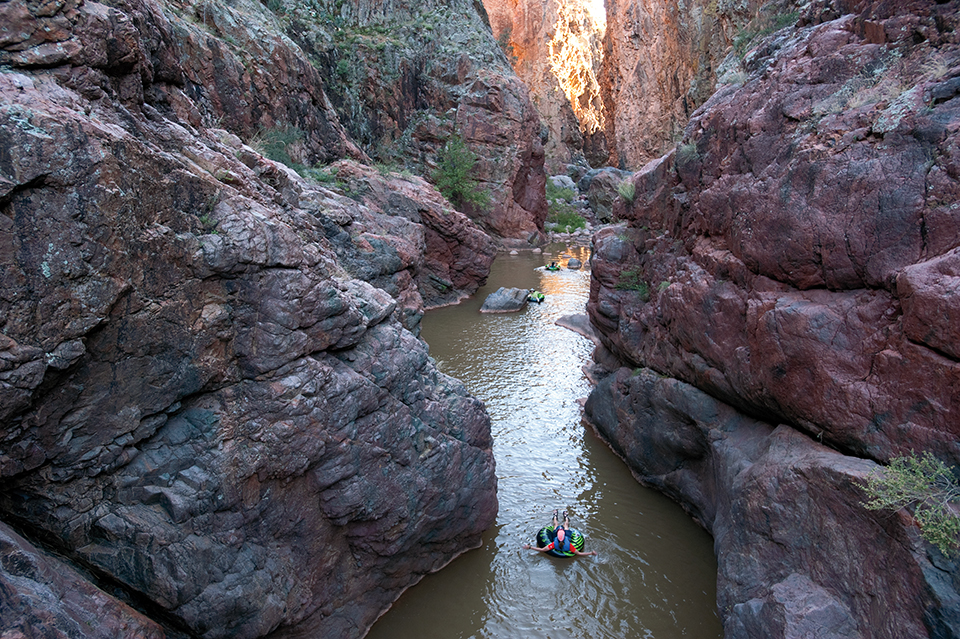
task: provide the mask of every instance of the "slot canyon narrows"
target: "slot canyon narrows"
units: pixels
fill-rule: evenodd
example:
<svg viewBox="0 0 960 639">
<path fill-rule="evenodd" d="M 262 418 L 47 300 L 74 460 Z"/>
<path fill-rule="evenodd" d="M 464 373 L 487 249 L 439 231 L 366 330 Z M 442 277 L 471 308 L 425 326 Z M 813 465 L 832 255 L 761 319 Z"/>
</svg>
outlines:
<svg viewBox="0 0 960 639">
<path fill-rule="evenodd" d="M 589 589 L 589 599 L 619 609 L 626 628 L 666 639 L 704 619 L 727 639 L 960 637 L 955 493 L 960 444 L 960 0 L 607 0 L 602 7 L 566 1 L 392 0 L 1 0 L 0 5 L 0 635 L 5 639 L 44 637 L 255 638 L 364 637 L 404 594 L 485 561 L 511 589 L 565 575 Z M 563 329 L 564 386 L 549 436 L 568 456 L 575 480 L 545 477 L 528 503 L 511 492 L 508 402 L 451 376 L 428 342 L 435 318 L 479 306 L 490 282 L 509 284 L 522 302 L 551 257 L 582 262 L 551 273 L 580 282 L 580 295 Z M 699 575 L 715 576 L 715 588 L 652 610 L 654 571 L 597 510 L 628 522 L 633 541 L 655 549 L 658 533 L 688 530 Z M 563 564 L 511 548 L 557 501 L 568 502 L 578 525 L 609 559 Z M 468 611 L 461 633 L 549 635 L 550 609 L 529 616 Z M 499 321 L 553 317 L 565 295 L 557 289 Z M 899 480 L 916 488 L 905 498 L 869 505 Z M 620 632 L 589 617 L 579 627 L 587 637 Z M 548 360 L 528 386 L 552 393 Z M 659 528 L 650 512 L 670 513 L 677 528 Z M 626 479 L 608 482 L 578 455 Z M 413 621 L 430 628 L 430 605 Z M 689 616 L 672 627 L 667 609 Z"/>
</svg>

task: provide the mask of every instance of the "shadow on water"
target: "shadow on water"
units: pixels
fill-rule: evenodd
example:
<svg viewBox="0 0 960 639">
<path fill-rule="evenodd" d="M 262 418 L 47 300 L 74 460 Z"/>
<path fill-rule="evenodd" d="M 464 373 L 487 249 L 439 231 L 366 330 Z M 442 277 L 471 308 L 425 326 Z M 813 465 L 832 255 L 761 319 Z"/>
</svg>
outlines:
<svg viewBox="0 0 960 639">
<path fill-rule="evenodd" d="M 590 360 L 593 346 L 589 340 L 553 324 L 560 316 L 583 313 L 590 287 L 587 249 L 553 245 L 543 254 L 499 255 L 485 287 L 464 303 L 426 313 L 421 332 L 441 370 L 462 380 L 471 392 L 485 402 L 492 419 L 500 508 L 496 524 L 485 532 L 481 549 L 470 551 L 405 593 L 369 632 L 369 639 L 536 638 L 672 638 L 717 639 L 723 635 L 715 610 L 716 565 L 710 536 L 689 519 L 679 507 L 658 493 L 638 485 L 620 459 L 582 425 L 580 402 L 591 390 L 580 368 Z M 588 549 L 598 550 L 599 557 L 557 559 L 521 549 L 549 519 L 553 508 L 570 510 L 571 524 L 585 534 Z M 546 294 L 545 301 L 513 314 L 480 314 L 479 309 L 486 297 L 501 286 L 538 289 Z M 550 272 L 542 268 L 554 258 L 566 265 L 566 255 L 581 259 L 585 269 Z"/>
</svg>

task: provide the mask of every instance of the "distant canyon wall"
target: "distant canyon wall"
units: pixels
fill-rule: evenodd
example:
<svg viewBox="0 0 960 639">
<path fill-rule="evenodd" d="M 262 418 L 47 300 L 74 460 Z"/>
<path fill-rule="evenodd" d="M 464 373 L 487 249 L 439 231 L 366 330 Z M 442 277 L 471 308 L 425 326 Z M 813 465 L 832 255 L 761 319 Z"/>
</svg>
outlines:
<svg viewBox="0 0 960 639">
<path fill-rule="evenodd" d="M 728 639 L 771 637 L 960 637 L 960 581 L 956 561 L 922 540 L 910 511 L 874 512 L 864 509 L 863 478 L 896 456 L 927 450 L 954 467 L 960 462 L 960 334 L 960 240 L 960 154 L 960 4 L 956 2 L 865 2 L 813 3 L 795 14 L 796 24 L 750 42 L 738 63 L 741 71 L 694 113 L 678 146 L 633 176 L 636 196 L 614 213 L 627 222 L 595 236 L 589 314 L 604 343 L 596 355 L 598 385 L 586 404 L 586 417 L 643 481 L 678 499 L 714 535 L 719 566 L 718 603 Z"/>
<path fill-rule="evenodd" d="M 718 67 L 730 48 L 738 28 L 755 16 L 755 3 L 678 2 L 606 0 L 604 14 L 597 17 L 583 0 L 549 0 L 545 2 L 510 2 L 487 0 L 485 4 L 495 36 L 504 48 L 519 76 L 527 83 L 550 136 L 545 146 L 549 172 L 564 173 L 568 164 L 608 165 L 635 171 L 674 145 L 691 114 L 713 93 Z"/>
<path fill-rule="evenodd" d="M 609 151 L 608 164 L 633 171 L 660 156 L 675 144 L 692 113 L 712 95 L 716 84 L 717 69 L 727 54 L 736 32 L 734 28 L 747 22 L 757 2 L 731 3 L 697 0 L 691 2 L 653 0 L 606 0 L 607 27 L 604 39 L 604 58 L 599 80 L 607 115 L 604 131 Z"/>
<path fill-rule="evenodd" d="M 545 151 L 548 172 L 552 174 L 565 173 L 567 164 L 586 164 L 584 133 L 570 100 L 562 90 L 550 60 L 551 42 L 556 38 L 561 9 L 569 4 L 583 16 L 582 2 L 561 2 L 554 0 L 543 2 L 509 2 L 497 0 L 488 0 L 484 3 L 494 35 L 518 75 L 528 87 L 546 132 Z M 595 78 L 599 67 L 599 41 L 584 41 L 577 42 L 588 47 L 584 52 L 590 57 L 581 59 L 586 65 L 572 72 L 582 74 L 585 87 L 584 100 L 596 109 L 601 107 Z M 591 20 L 582 19 L 574 22 L 574 28 L 586 36 L 597 31 Z M 605 157 L 603 153 L 590 155 L 593 162 L 602 162 Z"/>
</svg>

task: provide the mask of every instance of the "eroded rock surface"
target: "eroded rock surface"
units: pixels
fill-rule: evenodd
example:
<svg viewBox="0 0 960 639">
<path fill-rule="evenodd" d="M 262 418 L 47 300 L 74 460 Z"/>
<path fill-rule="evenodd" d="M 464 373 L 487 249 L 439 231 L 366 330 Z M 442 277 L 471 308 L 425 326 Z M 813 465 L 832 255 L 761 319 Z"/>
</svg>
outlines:
<svg viewBox="0 0 960 639">
<path fill-rule="evenodd" d="M 513 72 L 493 37 L 482 4 L 468 0 L 412 2 L 402 1 L 384 5 L 359 1 L 320 0 L 305 8 L 300 2 L 286 2 L 281 19 L 289 36 L 296 40 L 326 72 L 327 90 L 346 127 L 377 161 L 430 176 L 437 167 L 438 154 L 450 138 L 457 135 L 478 158 L 473 175 L 491 199 L 488 207 L 464 206 L 464 211 L 483 228 L 513 247 L 540 243 L 546 215 L 544 153 L 539 115 L 531 102 L 528 89 Z"/>
<path fill-rule="evenodd" d="M 659 375 L 650 369 L 621 369 L 601 380 L 585 406 L 587 417 L 644 482 L 679 500 L 714 536 L 719 568 L 718 601 L 727 639 L 816 636 L 821 638 L 955 636 L 958 630 L 955 564 L 938 555 L 928 556 L 914 524 L 906 514 L 877 514 L 863 508 L 862 480 L 878 466 L 872 461 L 847 456 L 809 439 L 788 425 L 775 426 L 749 417 L 688 384 Z"/>
<path fill-rule="evenodd" d="M 203 8 L 147 2 L 38 4 L 1 2 L 0 58 L 0 365 L 0 518 L 135 600 L 147 616 L 196 637 L 257 637 L 272 633 L 358 638 L 404 589 L 472 546 L 496 515 L 497 501 L 489 421 L 483 406 L 456 381 L 438 372 L 415 333 L 424 305 L 452 302 L 481 284 L 492 256 L 492 240 L 420 179 L 375 173 L 353 161 L 336 165 L 349 189 L 314 171 L 310 180 L 263 156 L 239 136 L 296 124 L 303 136 L 283 143 L 291 165 L 365 156 L 350 140 L 322 90 L 322 79 L 298 47 L 271 27 L 271 15 L 258 3 Z M 70 606 L 105 615 L 104 628 L 128 624 L 129 635 L 159 636 L 160 627 L 79 584 L 50 618 L 81 620 Z M 26 614 L 20 627 L 4 612 L 3 627 L 32 637 L 42 616 Z M 23 576 L 15 561 L 1 564 L 4 584 Z M 22 550 L 27 566 L 47 565 L 41 555 Z"/>
<path fill-rule="evenodd" d="M 15 639 L 22 637 L 42 636 L 56 639 L 78 637 L 129 637 L 133 639 L 160 639 L 166 635 L 160 626 L 124 603 L 107 594 L 90 583 L 88 579 L 54 557 L 43 552 L 25 540 L 4 524 L 0 523 L 0 564 L 4 568 L 0 573 L 0 616 L 4 637 Z"/>
<path fill-rule="evenodd" d="M 614 214 L 628 223 L 595 236 L 589 314 L 605 345 L 596 356 L 608 368 L 648 369 L 696 388 L 696 407 L 674 405 L 674 386 L 630 379 L 623 370 L 600 385 L 587 410 L 640 476 L 678 498 L 714 533 L 720 568 L 720 608 L 729 637 L 785 636 L 890 637 L 958 635 L 957 566 L 915 539 L 910 516 L 865 513 L 858 481 L 871 463 L 926 449 L 952 465 L 960 462 L 960 361 L 954 353 L 960 177 L 956 164 L 960 127 L 960 43 L 957 39 L 958 3 L 860 3 L 815 3 L 798 17 L 801 27 L 778 32 L 745 53 L 746 81 L 721 88 L 693 117 L 678 148 L 633 175 L 634 202 L 619 201 Z"/>
</svg>

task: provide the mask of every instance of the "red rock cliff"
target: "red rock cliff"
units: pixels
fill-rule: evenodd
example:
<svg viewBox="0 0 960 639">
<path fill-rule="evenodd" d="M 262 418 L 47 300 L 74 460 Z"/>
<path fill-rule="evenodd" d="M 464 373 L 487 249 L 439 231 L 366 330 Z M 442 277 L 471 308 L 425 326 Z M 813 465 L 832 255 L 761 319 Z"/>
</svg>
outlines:
<svg viewBox="0 0 960 639">
<path fill-rule="evenodd" d="M 586 414 L 643 479 L 679 499 L 715 536 L 720 568 L 718 598 L 728 637 L 924 637 L 957 636 L 957 565 L 921 541 L 908 513 L 871 513 L 862 508 L 864 475 L 896 455 L 927 449 L 954 466 L 960 461 L 960 353 L 956 326 L 960 313 L 960 208 L 960 146 L 960 5 L 956 2 L 814 3 L 797 16 L 799 25 L 758 41 L 745 54 L 741 81 L 722 86 L 693 116 L 678 147 L 635 175 L 636 198 L 617 212 L 628 224 L 596 236 L 589 313 L 612 357 L 607 367 L 628 366 L 602 380 L 588 402 Z"/>
</svg>

